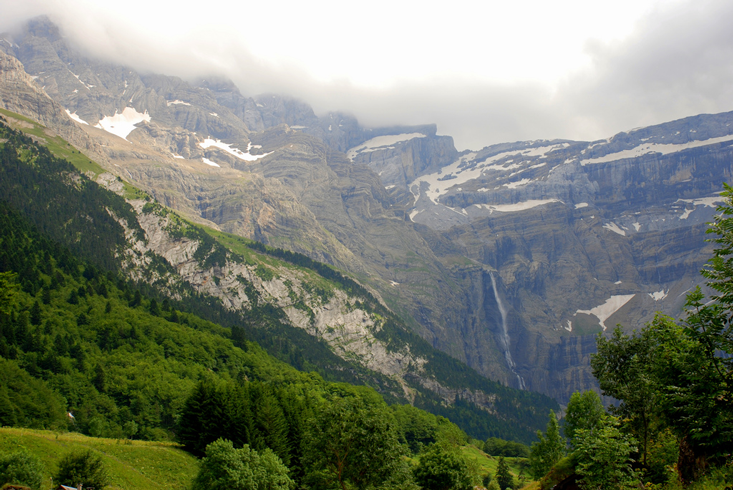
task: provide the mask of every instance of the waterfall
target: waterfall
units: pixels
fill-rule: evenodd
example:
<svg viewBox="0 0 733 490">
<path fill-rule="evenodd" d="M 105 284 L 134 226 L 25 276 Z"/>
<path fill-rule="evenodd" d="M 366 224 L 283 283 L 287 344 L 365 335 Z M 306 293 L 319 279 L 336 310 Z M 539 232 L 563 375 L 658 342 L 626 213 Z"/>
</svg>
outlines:
<svg viewBox="0 0 733 490">
<path fill-rule="evenodd" d="M 510 338 L 508 333 L 507 320 L 507 311 L 503 304 L 498 292 L 494 275 L 490 272 L 490 276 L 495 299 L 501 316 L 502 338 L 501 338 L 503 345 L 504 353 L 507 364 L 511 371 L 517 377 L 518 383 L 520 389 L 525 389 L 525 384 L 523 379 L 515 370 L 515 364 L 512 358 L 510 350 Z"/>
</svg>

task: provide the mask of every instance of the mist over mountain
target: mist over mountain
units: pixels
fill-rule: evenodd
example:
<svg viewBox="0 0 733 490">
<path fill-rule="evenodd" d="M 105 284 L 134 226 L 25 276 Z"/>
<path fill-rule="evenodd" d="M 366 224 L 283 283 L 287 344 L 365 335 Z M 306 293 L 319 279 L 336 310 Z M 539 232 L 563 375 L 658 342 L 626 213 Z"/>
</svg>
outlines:
<svg viewBox="0 0 733 490">
<path fill-rule="evenodd" d="M 599 23 L 599 14 L 573 22 L 572 15 L 581 8 L 567 5 L 552 8 L 566 13 L 555 21 L 555 31 L 528 13 L 493 11 L 491 5 L 483 17 L 457 3 L 453 9 L 441 9 L 440 19 L 425 9 L 390 6 L 388 15 L 379 16 L 383 3 L 358 14 L 365 22 L 356 22 L 345 10 L 328 8 L 318 17 L 306 8 L 292 16 L 276 16 L 265 7 L 210 4 L 208 15 L 190 16 L 186 8 L 172 9 L 149 2 L 104 7 L 91 2 L 3 2 L 0 31 L 19 32 L 24 21 L 36 15 L 47 14 L 57 23 L 69 43 L 89 57 L 126 65 L 142 73 L 163 73 L 189 80 L 218 75 L 233 80 L 243 94 L 277 93 L 305 100 L 319 116 L 331 111 L 344 111 L 356 116 L 365 127 L 435 123 L 440 133 L 453 136 L 460 151 L 508 141 L 563 138 L 593 141 L 631 128 L 650 125 L 695 114 L 732 110 L 729 58 L 733 44 L 725 19 L 732 17 L 730 2 L 708 0 L 700 2 L 656 2 L 627 27 L 624 36 L 588 39 L 569 63 L 566 51 L 545 52 L 553 43 L 574 31 L 582 32 Z M 322 54 L 324 65 L 358 67 L 359 79 L 310 65 L 298 56 L 308 49 Z M 518 27 L 497 45 L 493 43 L 492 31 L 504 32 L 501 23 Z M 616 3 L 603 14 L 612 23 L 629 6 Z M 380 18 L 386 32 L 377 37 L 368 31 L 369 19 Z M 419 74 L 388 78 L 402 66 L 414 68 Z M 400 34 L 400 22 L 419 30 L 416 38 Z M 266 56 L 281 46 L 290 45 L 290 55 Z M 526 45 L 520 56 L 510 56 L 515 46 Z M 542 41 L 532 41 L 530 24 Z M 277 35 L 267 35 L 267 29 L 278 25 Z M 149 15 L 136 15 L 136 6 Z M 551 80 L 541 78 L 553 72 Z"/>
</svg>

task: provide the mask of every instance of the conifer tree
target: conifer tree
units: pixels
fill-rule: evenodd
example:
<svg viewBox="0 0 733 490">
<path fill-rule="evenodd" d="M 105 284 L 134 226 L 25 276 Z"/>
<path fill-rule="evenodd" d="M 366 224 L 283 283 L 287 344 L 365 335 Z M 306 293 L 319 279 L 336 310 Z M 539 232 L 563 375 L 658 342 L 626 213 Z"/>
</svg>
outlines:
<svg viewBox="0 0 733 490">
<path fill-rule="evenodd" d="M 514 481 L 512 475 L 510 474 L 509 469 L 504 457 L 499 457 L 496 473 L 494 481 L 496 481 L 501 490 L 513 489 L 514 485 Z"/>
</svg>

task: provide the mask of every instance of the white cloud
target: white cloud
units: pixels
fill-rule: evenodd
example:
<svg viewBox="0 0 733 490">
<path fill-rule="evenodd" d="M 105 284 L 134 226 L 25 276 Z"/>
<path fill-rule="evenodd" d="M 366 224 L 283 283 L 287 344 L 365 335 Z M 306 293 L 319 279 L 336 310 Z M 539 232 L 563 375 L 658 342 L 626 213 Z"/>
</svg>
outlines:
<svg viewBox="0 0 733 490">
<path fill-rule="evenodd" d="M 31 16 L 47 12 L 71 40 L 91 54 L 127 64 L 137 69 L 193 78 L 219 72 L 233 79 L 245 95 L 267 92 L 290 94 L 311 103 L 318 114 L 332 109 L 352 112 L 367 125 L 437 123 L 440 134 L 453 134 L 460 149 L 504 141 L 544 138 L 598 139 L 622 130 L 703 112 L 733 110 L 733 36 L 726 22 L 733 17 L 733 4 L 722 0 L 644 1 L 621 0 L 592 2 L 578 0 L 444 3 L 376 0 L 366 5 L 337 1 L 235 3 L 222 1 L 171 3 L 153 0 L 129 0 L 123 3 L 86 0 L 0 0 L 0 30 L 4 30 Z"/>
</svg>

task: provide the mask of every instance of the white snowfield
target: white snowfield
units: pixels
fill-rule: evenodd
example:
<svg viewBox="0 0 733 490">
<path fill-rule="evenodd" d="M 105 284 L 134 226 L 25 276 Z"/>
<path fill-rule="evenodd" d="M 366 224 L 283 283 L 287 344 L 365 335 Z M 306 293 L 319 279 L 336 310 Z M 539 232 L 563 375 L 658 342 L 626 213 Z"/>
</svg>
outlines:
<svg viewBox="0 0 733 490">
<path fill-rule="evenodd" d="M 378 149 L 388 149 L 384 147 L 391 147 L 397 143 L 407 141 L 416 138 L 423 138 L 427 136 L 421 133 L 406 133 L 404 134 L 379 136 L 371 139 L 357 146 L 352 148 L 347 151 L 347 156 L 351 162 L 358 153 L 365 152 L 374 151 Z"/>
<path fill-rule="evenodd" d="M 545 200 L 532 200 L 511 204 L 497 205 L 479 204 L 475 205 L 476 207 L 490 211 L 490 213 L 497 212 L 513 212 L 522 211 L 555 202 L 563 202 L 557 199 L 547 199 Z"/>
<path fill-rule="evenodd" d="M 622 295 L 612 296 L 601 305 L 595 307 L 589 310 L 577 310 L 574 316 L 580 313 L 596 316 L 599 320 L 601 327 L 605 332 L 606 328 L 605 321 L 619 310 L 635 296 L 635 294 L 628 295 Z"/>
<path fill-rule="evenodd" d="M 166 101 L 167 106 L 169 107 L 172 105 L 182 105 L 189 106 L 192 104 L 179 100 L 175 99 L 177 100 L 170 101 Z"/>
<path fill-rule="evenodd" d="M 252 145 L 250 142 L 248 145 L 246 153 L 236 148 L 233 148 L 231 144 L 227 144 L 219 140 L 208 138 L 202 142 L 198 142 L 198 144 L 201 148 L 206 149 L 210 147 L 216 147 L 242 160 L 250 162 L 263 158 L 273 153 L 272 151 L 261 155 L 251 155 L 250 152 Z"/>
<path fill-rule="evenodd" d="M 733 140 L 733 135 L 712 138 L 705 140 L 692 141 L 684 144 L 656 144 L 658 143 L 643 144 L 631 149 L 621 151 L 596 158 L 581 160 L 580 163 L 584 166 L 590 164 L 602 163 L 637 157 L 651 153 L 659 153 L 664 155 L 681 151 L 687 149 L 700 147 L 709 145 Z"/>
<path fill-rule="evenodd" d="M 67 108 L 65 111 L 70 118 L 76 122 L 77 122 L 81 124 L 88 125 L 88 123 L 80 118 L 76 113 L 77 112 L 71 113 Z"/>
<path fill-rule="evenodd" d="M 150 122 L 151 118 L 147 111 L 144 114 L 131 107 L 126 107 L 120 115 L 116 112 L 114 116 L 104 116 L 95 127 L 104 130 L 121 138 L 127 140 L 127 136 L 136 128 L 136 124 L 143 122 Z"/>
<path fill-rule="evenodd" d="M 656 292 L 650 293 L 648 293 L 650 297 L 656 301 L 658 301 L 662 300 L 667 297 L 668 293 L 663 290 L 661 290 Z"/>
<path fill-rule="evenodd" d="M 530 183 L 531 179 L 526 178 L 524 179 L 519 180 L 521 181 L 510 182 L 512 183 L 502 184 L 506 187 L 512 189 L 519 187 L 524 186 Z"/>
<path fill-rule="evenodd" d="M 583 202 L 575 204 L 575 209 L 579 209 L 583 208 L 588 207 L 588 203 L 586 202 Z"/>
<path fill-rule="evenodd" d="M 202 158 L 202 160 L 205 164 L 216 167 L 220 167 L 221 166 L 212 161 L 206 158 Z"/>
</svg>

